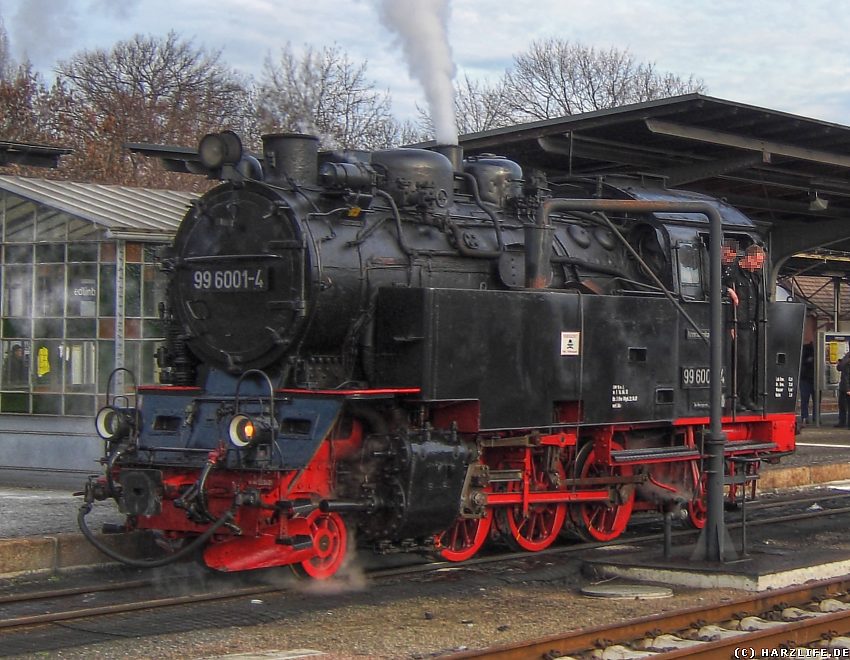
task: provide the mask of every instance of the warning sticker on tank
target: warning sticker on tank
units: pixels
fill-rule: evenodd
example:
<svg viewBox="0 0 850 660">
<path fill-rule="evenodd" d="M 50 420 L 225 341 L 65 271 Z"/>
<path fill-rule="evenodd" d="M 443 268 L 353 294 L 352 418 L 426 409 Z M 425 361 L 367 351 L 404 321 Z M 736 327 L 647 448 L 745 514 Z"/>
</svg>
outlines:
<svg viewBox="0 0 850 660">
<path fill-rule="evenodd" d="M 560 352 L 561 356 L 576 356 L 580 354 L 580 332 L 561 332 L 561 348 Z"/>
</svg>

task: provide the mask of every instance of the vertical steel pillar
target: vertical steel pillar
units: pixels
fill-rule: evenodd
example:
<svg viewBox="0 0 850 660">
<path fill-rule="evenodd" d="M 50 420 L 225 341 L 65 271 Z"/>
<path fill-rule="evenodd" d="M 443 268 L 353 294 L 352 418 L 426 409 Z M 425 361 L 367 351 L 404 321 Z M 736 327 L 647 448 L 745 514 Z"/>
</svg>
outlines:
<svg viewBox="0 0 850 660">
<path fill-rule="evenodd" d="M 115 240 L 116 254 L 115 297 L 114 365 L 116 369 L 125 367 L 125 328 L 126 308 L 125 304 L 126 286 L 126 240 Z M 113 381 L 113 389 L 114 393 L 124 394 L 124 372 L 118 370 Z"/>
<path fill-rule="evenodd" d="M 710 415 L 709 436 L 705 443 L 708 462 L 705 470 L 707 477 L 707 520 L 692 556 L 692 560 L 718 563 L 737 557 L 724 522 L 723 489 L 725 435 L 722 430 L 722 385 L 721 380 L 723 345 L 723 333 L 721 247 L 723 235 L 721 216 L 717 208 L 708 202 L 694 201 L 594 200 L 550 199 L 543 202 L 536 212 L 536 224 L 542 228 L 550 226 L 549 213 L 560 211 L 656 213 L 701 213 L 708 217 L 710 228 L 710 333 L 709 342 L 711 381 L 710 386 Z"/>
</svg>

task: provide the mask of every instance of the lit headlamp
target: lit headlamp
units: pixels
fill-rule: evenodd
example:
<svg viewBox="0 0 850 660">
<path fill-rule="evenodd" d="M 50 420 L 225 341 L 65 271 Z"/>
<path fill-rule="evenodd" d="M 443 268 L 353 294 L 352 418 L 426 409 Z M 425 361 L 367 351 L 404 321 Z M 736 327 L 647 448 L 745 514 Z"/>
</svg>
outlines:
<svg viewBox="0 0 850 660">
<path fill-rule="evenodd" d="M 272 425 L 269 419 L 263 416 L 253 417 L 243 414 L 237 414 L 232 419 L 228 428 L 228 438 L 231 444 L 237 448 L 245 448 L 261 443 L 270 441 L 272 438 Z"/>
</svg>

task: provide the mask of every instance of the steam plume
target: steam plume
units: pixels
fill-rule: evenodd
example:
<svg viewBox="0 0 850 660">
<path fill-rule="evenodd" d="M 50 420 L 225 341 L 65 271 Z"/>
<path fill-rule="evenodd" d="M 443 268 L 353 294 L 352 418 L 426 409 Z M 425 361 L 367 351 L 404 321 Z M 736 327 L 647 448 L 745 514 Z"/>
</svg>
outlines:
<svg viewBox="0 0 850 660">
<path fill-rule="evenodd" d="M 436 141 L 440 144 L 458 144 L 454 109 L 454 90 L 452 82 L 455 72 L 450 46 L 448 40 L 449 0 L 379 0 L 378 7 L 381 22 L 389 29 L 397 33 L 406 58 L 411 76 L 418 80 L 423 86 L 436 134 Z"/>
</svg>

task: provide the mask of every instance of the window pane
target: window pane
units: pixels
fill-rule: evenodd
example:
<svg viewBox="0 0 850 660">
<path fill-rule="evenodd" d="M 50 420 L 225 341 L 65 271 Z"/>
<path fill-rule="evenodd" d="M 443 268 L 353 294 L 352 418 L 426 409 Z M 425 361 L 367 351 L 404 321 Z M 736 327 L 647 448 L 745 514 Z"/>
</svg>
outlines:
<svg viewBox="0 0 850 660">
<path fill-rule="evenodd" d="M 31 245 L 7 245 L 5 248 L 5 263 L 12 265 L 22 265 L 32 263 L 33 257 L 32 258 L 33 251 Z"/>
<path fill-rule="evenodd" d="M 72 243 L 68 245 L 68 262 L 92 262 L 97 261 L 98 251 L 98 243 Z"/>
<path fill-rule="evenodd" d="M 57 394 L 34 394 L 32 398 L 33 414 L 62 415 L 62 396 Z"/>
<path fill-rule="evenodd" d="M 65 395 L 65 414 L 73 416 L 93 416 L 96 412 L 95 408 L 96 404 L 96 400 L 94 396 L 71 395 Z"/>
<path fill-rule="evenodd" d="M 65 244 L 49 243 L 36 244 L 36 261 L 39 263 L 64 263 L 65 259 Z"/>
<path fill-rule="evenodd" d="M 63 347 L 63 367 L 65 371 L 65 391 L 94 391 L 96 379 L 96 342 L 92 341 L 84 342 L 68 342 Z"/>
<path fill-rule="evenodd" d="M 9 318 L 3 319 L 2 334 L 3 338 L 29 338 L 31 335 L 32 324 L 30 319 L 14 319 Z"/>
<path fill-rule="evenodd" d="M 97 389 L 99 393 L 106 393 L 109 377 L 115 366 L 115 354 L 114 341 L 98 341 L 98 385 Z"/>
<path fill-rule="evenodd" d="M 125 298 L 125 315 L 128 317 L 141 317 L 141 301 L 140 297 L 141 289 L 141 266 L 136 264 L 128 264 L 126 267 Z"/>
<path fill-rule="evenodd" d="M 32 281 L 32 266 L 6 266 L 5 271 L 6 276 L 4 285 L 3 315 L 7 317 L 31 317 Z"/>
<path fill-rule="evenodd" d="M 100 261 L 106 263 L 114 263 L 116 259 L 116 246 L 114 242 L 105 242 L 100 244 Z"/>
<path fill-rule="evenodd" d="M 94 338 L 96 335 L 96 319 L 92 318 L 93 319 L 68 319 L 67 324 L 66 336 L 70 338 Z"/>
<path fill-rule="evenodd" d="M 57 243 L 64 243 L 66 239 L 66 232 L 68 216 L 63 213 L 52 210 L 46 207 L 40 207 L 36 230 L 36 240 L 41 241 Z"/>
<path fill-rule="evenodd" d="M 125 253 L 127 262 L 134 263 L 141 263 L 143 254 L 142 244 L 138 243 L 127 243 Z"/>
<path fill-rule="evenodd" d="M 154 263 L 158 262 L 158 255 L 163 246 L 161 245 L 152 245 L 146 244 L 143 249 L 143 259 L 144 263 Z"/>
<path fill-rule="evenodd" d="M 101 232 L 98 227 L 94 223 L 74 217 L 69 217 L 68 224 L 68 239 L 69 243 L 88 240 L 93 241 L 99 240 L 101 236 Z"/>
<path fill-rule="evenodd" d="M 25 341 L 3 341 L 2 346 L 2 378 L 0 378 L 0 388 L 5 391 L 10 390 L 28 390 L 30 381 L 30 343 Z"/>
<path fill-rule="evenodd" d="M 67 316 L 96 316 L 97 289 L 96 265 L 85 265 L 69 264 L 68 269 L 67 308 Z"/>
<path fill-rule="evenodd" d="M 7 203 L 5 229 L 5 242 L 9 243 L 20 242 L 32 242 L 34 233 L 36 206 L 33 202 L 25 201 L 16 196 L 11 195 L 7 197 Z"/>
<path fill-rule="evenodd" d="M 115 335 L 115 318 L 100 318 L 98 324 L 98 337 L 101 339 L 114 339 Z"/>
<path fill-rule="evenodd" d="M 63 342 L 57 341 L 37 340 L 35 344 L 34 367 L 34 390 L 38 392 L 62 392 L 62 350 Z"/>
<path fill-rule="evenodd" d="M 7 413 L 29 413 L 30 397 L 29 393 L 19 393 L 6 393 L 0 394 L 0 412 Z"/>
<path fill-rule="evenodd" d="M 65 305 L 64 297 L 65 289 L 65 266 L 60 264 L 39 264 L 36 268 L 36 287 L 34 301 L 34 317 L 59 317 L 63 316 Z"/>
<path fill-rule="evenodd" d="M 159 382 L 155 356 L 156 346 L 154 342 L 143 342 L 141 346 L 141 367 L 138 376 L 141 383 L 151 384 Z"/>
<path fill-rule="evenodd" d="M 100 266 L 99 313 L 100 316 L 115 316 L 115 284 L 116 266 Z"/>
<path fill-rule="evenodd" d="M 150 318 L 159 318 L 159 303 L 165 300 L 166 281 L 164 275 L 157 270 L 155 266 L 149 265 L 143 266 L 143 316 Z"/>
<path fill-rule="evenodd" d="M 63 319 L 59 318 L 38 318 L 33 320 L 33 336 L 37 338 L 59 338 L 63 337 Z"/>
<path fill-rule="evenodd" d="M 164 339 L 164 333 L 162 321 L 158 320 L 145 320 L 143 323 L 143 338 Z"/>
</svg>

